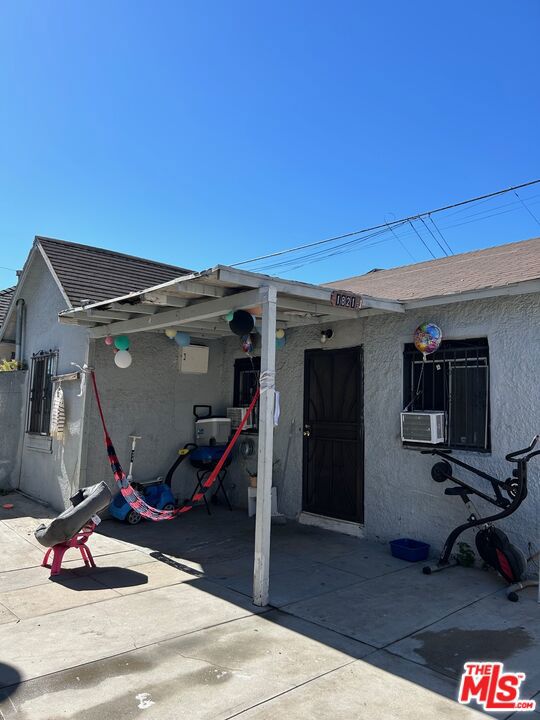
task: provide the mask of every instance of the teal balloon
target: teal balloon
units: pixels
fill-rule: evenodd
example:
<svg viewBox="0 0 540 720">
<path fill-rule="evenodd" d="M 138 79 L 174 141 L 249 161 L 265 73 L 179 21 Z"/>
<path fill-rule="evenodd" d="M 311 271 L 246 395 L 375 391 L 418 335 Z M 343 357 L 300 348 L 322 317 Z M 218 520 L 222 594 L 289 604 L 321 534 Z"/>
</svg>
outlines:
<svg viewBox="0 0 540 720">
<path fill-rule="evenodd" d="M 276 338 L 276 349 L 282 349 L 284 348 L 286 343 L 286 338 L 284 337 L 280 337 L 282 338 Z"/>
<path fill-rule="evenodd" d="M 227 322 L 233 321 L 234 313 L 233 311 L 229 311 L 226 315 L 225 318 Z"/>
<path fill-rule="evenodd" d="M 115 337 L 114 342 L 115 347 L 120 351 L 124 351 L 128 350 L 130 346 L 130 342 L 129 337 L 124 335 L 119 336 Z"/>
<path fill-rule="evenodd" d="M 191 338 L 189 334 L 185 332 L 177 332 L 177 333 L 174 338 L 176 343 L 181 347 L 189 346 L 191 342 Z"/>
</svg>

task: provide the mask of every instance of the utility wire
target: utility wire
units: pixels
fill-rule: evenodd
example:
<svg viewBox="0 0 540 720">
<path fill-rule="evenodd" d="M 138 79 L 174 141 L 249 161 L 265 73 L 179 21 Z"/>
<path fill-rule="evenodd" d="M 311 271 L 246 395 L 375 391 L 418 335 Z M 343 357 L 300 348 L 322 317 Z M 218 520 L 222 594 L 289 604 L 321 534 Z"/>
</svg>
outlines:
<svg viewBox="0 0 540 720">
<path fill-rule="evenodd" d="M 320 262 L 329 257 L 369 248 L 382 243 L 390 241 L 390 236 L 371 242 L 366 242 L 377 236 L 392 232 L 393 228 L 389 227 L 385 230 L 381 230 L 375 233 L 348 241 L 339 245 L 303 255 L 267 264 L 263 264 L 254 268 L 252 272 L 259 272 L 272 270 L 276 268 L 280 268 L 279 272 L 283 274 L 296 270 L 310 264 Z M 444 230 L 482 221 L 499 215 L 517 211 L 519 207 L 512 207 L 519 204 L 516 200 L 511 203 L 506 203 L 491 209 L 461 217 L 462 222 L 456 223 L 443 227 Z M 402 239 L 417 233 L 414 228 L 401 234 Z"/>
<path fill-rule="evenodd" d="M 514 192 L 515 195 L 523 206 L 524 208 L 529 214 L 535 220 L 538 225 L 540 225 L 540 223 L 539 219 L 535 216 L 515 190 Z"/>
<path fill-rule="evenodd" d="M 238 262 L 231 265 L 231 267 L 237 267 L 259 261 L 299 251 L 305 249 L 318 246 L 346 238 L 384 228 L 390 225 L 394 226 L 403 224 L 417 219 L 448 210 L 484 200 L 514 191 L 540 183 L 540 178 L 529 182 L 513 186 L 494 192 L 475 197 L 470 199 L 451 204 L 394 221 L 370 227 L 336 236 L 286 249 Z"/>
<path fill-rule="evenodd" d="M 444 246 L 435 235 L 432 230 L 428 226 L 425 221 L 423 217 L 420 217 L 419 219 L 440 248 L 444 254 L 444 255 L 448 257 L 448 253 L 445 247 Z M 452 250 L 450 254 L 453 254 Z"/>
<path fill-rule="evenodd" d="M 453 250 L 444 236 L 438 226 L 430 215 L 429 214 L 429 219 L 432 224 L 441 238 L 442 240 L 448 248 L 452 255 L 454 254 Z"/>
<path fill-rule="evenodd" d="M 389 230 L 404 250 L 410 257 L 413 261 L 414 262 L 416 262 L 416 259 L 404 242 L 394 230 L 392 226 L 388 225 L 387 226 Z"/>
<path fill-rule="evenodd" d="M 375 237 L 393 232 L 393 228 L 387 224 L 386 228 L 340 244 L 332 247 L 278 261 L 260 265 L 252 269 L 253 272 L 264 272 L 279 268 L 280 274 L 285 274 L 314 263 L 320 262 L 331 256 L 360 251 L 389 241 L 391 237 L 383 237 L 383 239 L 372 242 L 366 243 Z M 519 202 L 515 200 L 480 212 L 469 214 L 458 218 L 461 222 L 451 224 L 442 228 L 445 230 L 482 221 L 499 215 L 518 211 Z M 408 238 L 417 233 L 414 228 L 401 232 L 401 238 Z M 436 224 L 437 231 L 442 237 L 442 232 Z M 533 195 L 532 199 L 540 196 Z M 436 222 L 431 218 L 432 223 Z"/>
<path fill-rule="evenodd" d="M 413 223 L 412 220 L 408 221 L 411 227 L 414 231 L 420 240 L 426 248 L 431 255 L 433 259 L 437 259 L 436 255 L 433 253 L 431 249 L 422 237 L 416 228 L 413 224 Z"/>
</svg>

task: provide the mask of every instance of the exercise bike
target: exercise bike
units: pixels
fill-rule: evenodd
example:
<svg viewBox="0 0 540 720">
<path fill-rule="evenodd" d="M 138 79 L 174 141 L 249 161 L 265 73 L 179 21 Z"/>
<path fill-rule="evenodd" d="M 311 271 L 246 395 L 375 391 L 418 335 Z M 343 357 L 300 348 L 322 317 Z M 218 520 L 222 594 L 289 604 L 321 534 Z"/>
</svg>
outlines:
<svg viewBox="0 0 540 720">
<path fill-rule="evenodd" d="M 460 497 L 467 506 L 472 496 L 476 496 L 499 509 L 499 511 L 487 517 L 479 517 L 475 512 L 471 513 L 467 521 L 454 529 L 446 539 L 442 552 L 436 565 L 423 567 L 424 574 L 431 574 L 459 564 L 451 555 L 457 538 L 466 530 L 480 526 L 485 526 L 476 534 L 475 543 L 479 554 L 486 564 L 495 569 L 509 584 L 508 598 L 513 601 L 518 601 L 517 592 L 524 587 L 538 584 L 538 581 L 526 579 L 527 560 L 521 550 L 511 543 L 503 531 L 494 527 L 493 523 L 514 513 L 527 497 L 527 465 L 532 458 L 540 454 L 540 450 L 533 450 L 540 438 L 537 434 L 527 448 L 506 454 L 506 461 L 517 464 L 508 479 L 501 480 L 468 464 L 452 456 L 451 452 L 438 449 L 423 450 L 421 454 L 434 454 L 445 459 L 434 464 L 431 471 L 432 480 L 439 483 L 450 481 L 456 486 L 445 488 L 445 495 Z M 454 476 L 452 464 L 462 468 L 489 482 L 493 492 L 492 496 Z"/>
</svg>

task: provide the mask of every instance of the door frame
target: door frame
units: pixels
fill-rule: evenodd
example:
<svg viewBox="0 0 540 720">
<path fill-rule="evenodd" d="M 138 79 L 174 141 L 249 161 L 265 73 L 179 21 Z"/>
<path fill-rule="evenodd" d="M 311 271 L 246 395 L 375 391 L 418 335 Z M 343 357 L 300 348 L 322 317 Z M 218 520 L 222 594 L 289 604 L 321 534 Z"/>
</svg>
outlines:
<svg viewBox="0 0 540 720">
<path fill-rule="evenodd" d="M 356 482 L 357 486 L 357 519 L 353 520 L 341 519 L 328 515 L 320 515 L 337 523 L 341 522 L 363 524 L 365 517 L 365 466 L 364 443 L 365 434 L 364 421 L 364 360 L 363 345 L 349 347 L 337 348 L 321 348 L 305 349 L 304 354 L 304 378 L 303 389 L 304 393 L 302 427 L 303 431 L 307 420 L 309 405 L 309 389 L 308 358 L 319 356 L 325 353 L 331 353 L 337 355 L 356 351 L 359 365 L 359 376 L 357 384 L 357 405 L 359 409 L 359 414 L 357 422 L 359 437 L 358 441 L 357 472 Z M 302 513 L 312 513 L 305 505 L 305 499 L 307 495 L 308 469 L 308 444 L 303 437 L 302 460 Z"/>
</svg>

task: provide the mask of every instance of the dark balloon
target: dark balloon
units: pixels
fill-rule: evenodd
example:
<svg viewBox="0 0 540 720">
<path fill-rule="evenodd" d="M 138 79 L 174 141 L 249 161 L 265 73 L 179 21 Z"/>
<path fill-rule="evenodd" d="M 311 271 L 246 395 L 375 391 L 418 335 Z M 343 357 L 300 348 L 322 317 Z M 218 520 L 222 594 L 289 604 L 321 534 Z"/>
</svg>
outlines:
<svg viewBox="0 0 540 720">
<path fill-rule="evenodd" d="M 254 323 L 253 316 L 248 312 L 244 310 L 238 310 L 234 312 L 233 319 L 229 322 L 229 326 L 232 332 L 241 337 L 249 334 L 254 329 Z"/>
</svg>

